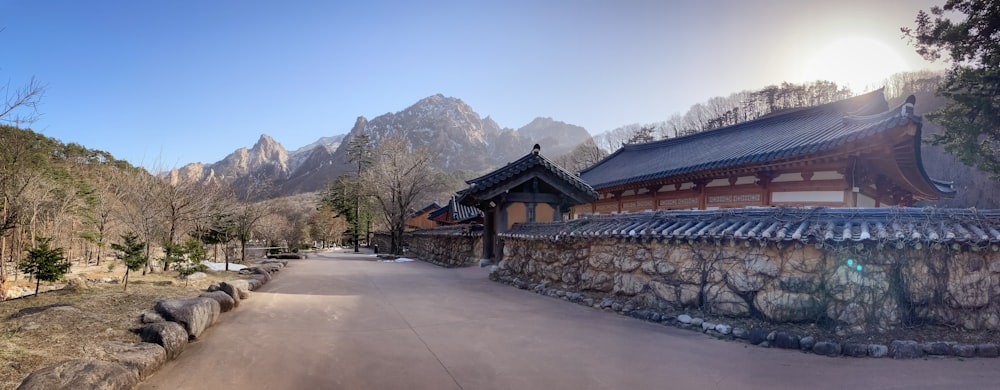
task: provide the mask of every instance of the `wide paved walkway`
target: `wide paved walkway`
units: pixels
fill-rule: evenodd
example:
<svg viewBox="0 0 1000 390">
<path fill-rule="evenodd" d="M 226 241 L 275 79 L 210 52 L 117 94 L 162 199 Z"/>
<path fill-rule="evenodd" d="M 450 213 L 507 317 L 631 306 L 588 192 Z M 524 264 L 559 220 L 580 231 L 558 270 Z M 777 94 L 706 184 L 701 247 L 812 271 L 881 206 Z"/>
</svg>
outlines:
<svg viewBox="0 0 1000 390">
<path fill-rule="evenodd" d="M 272 282 L 257 292 L 238 309 L 225 315 L 196 342 L 142 385 L 142 389 L 699 389 L 1000 389 L 1000 359 L 940 359 L 899 361 L 888 359 L 829 358 L 785 350 L 768 349 L 717 340 L 697 333 L 649 323 L 539 295 L 489 281 L 485 269 L 444 269 L 425 263 L 378 263 L 370 257 L 344 253 L 323 253 L 306 260 L 294 260 Z"/>
</svg>

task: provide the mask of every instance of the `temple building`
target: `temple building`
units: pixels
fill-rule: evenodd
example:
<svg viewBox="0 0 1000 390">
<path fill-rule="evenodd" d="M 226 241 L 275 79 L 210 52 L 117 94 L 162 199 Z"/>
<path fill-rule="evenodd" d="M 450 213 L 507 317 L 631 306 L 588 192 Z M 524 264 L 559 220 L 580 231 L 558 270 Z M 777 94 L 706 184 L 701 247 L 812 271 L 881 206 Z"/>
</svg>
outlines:
<svg viewBox="0 0 1000 390">
<path fill-rule="evenodd" d="M 492 172 L 468 181 L 469 187 L 459 192 L 450 204 L 453 210 L 458 204 L 483 212 L 483 259 L 494 259 L 502 253 L 502 243 L 496 238 L 517 223 L 558 221 L 590 214 L 613 214 L 665 210 L 709 210 L 726 208 L 803 207 L 852 207 L 871 208 L 914 205 L 918 201 L 954 196 L 951 184 L 929 178 L 923 168 L 920 155 L 922 119 L 914 114 L 915 97 L 911 96 L 898 107 L 890 108 L 881 89 L 864 95 L 822 105 L 782 111 L 748 122 L 686 136 L 639 144 L 628 144 L 579 174 L 572 174 L 541 155 L 537 144 L 531 153 Z M 463 218 L 449 218 L 456 223 Z"/>
<path fill-rule="evenodd" d="M 485 175 L 467 181 L 469 187 L 459 192 L 457 198 L 458 203 L 481 210 L 484 218 L 483 247 L 483 259 L 492 259 L 502 252 L 496 239 L 497 234 L 505 232 L 516 222 L 543 222 L 558 221 L 576 205 L 595 201 L 599 195 L 577 176 L 560 167 L 540 154 L 540 146 L 536 144 L 530 153 L 521 158 Z"/>
<path fill-rule="evenodd" d="M 572 216 L 664 210 L 789 206 L 859 207 L 913 206 L 918 200 L 932 200 L 953 196 L 952 184 L 930 179 L 923 168 L 920 155 L 922 121 L 913 112 L 915 99 L 912 95 L 900 107 L 890 108 L 881 90 L 827 104 L 783 111 L 748 122 L 686 136 L 639 144 L 628 144 L 580 174 L 580 178 L 600 194 L 598 201 L 574 206 Z"/>
</svg>

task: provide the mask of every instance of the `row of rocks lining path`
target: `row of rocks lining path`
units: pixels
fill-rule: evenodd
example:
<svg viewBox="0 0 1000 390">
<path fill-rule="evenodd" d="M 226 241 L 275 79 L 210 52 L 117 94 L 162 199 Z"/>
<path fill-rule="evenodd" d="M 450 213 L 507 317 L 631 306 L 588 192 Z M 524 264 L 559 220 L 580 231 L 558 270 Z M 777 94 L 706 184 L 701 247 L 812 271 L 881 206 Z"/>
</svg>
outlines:
<svg viewBox="0 0 1000 390">
<path fill-rule="evenodd" d="M 250 274 L 248 279 L 232 279 L 212 286 L 205 292 L 196 297 L 162 299 L 155 303 L 154 307 L 143 311 L 139 319 L 143 325 L 131 330 L 140 336 L 141 342 L 110 341 L 105 343 L 91 356 L 66 361 L 31 372 L 18 386 L 18 390 L 102 389 L 107 390 L 132 389 L 143 379 L 153 374 L 168 361 L 178 357 L 190 342 L 199 340 L 204 331 L 218 321 L 221 313 L 228 312 L 239 306 L 241 301 L 248 298 L 251 290 L 256 290 L 271 280 L 271 274 L 281 270 L 288 261 L 266 261 L 246 269 Z M 61 305 L 50 305 L 39 309 L 58 309 Z"/>
</svg>

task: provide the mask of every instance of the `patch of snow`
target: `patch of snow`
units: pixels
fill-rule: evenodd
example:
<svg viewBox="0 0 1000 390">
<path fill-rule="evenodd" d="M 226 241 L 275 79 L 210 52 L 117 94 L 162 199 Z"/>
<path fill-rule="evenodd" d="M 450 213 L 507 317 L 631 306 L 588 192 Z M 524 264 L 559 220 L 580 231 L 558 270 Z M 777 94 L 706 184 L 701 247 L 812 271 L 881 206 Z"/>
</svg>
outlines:
<svg viewBox="0 0 1000 390">
<path fill-rule="evenodd" d="M 398 259 L 390 260 L 379 260 L 379 262 L 392 263 L 398 263 L 411 262 L 415 261 L 414 259 L 406 258 L 396 258 Z"/>
<path fill-rule="evenodd" d="M 202 264 L 206 265 L 210 270 L 215 271 L 224 271 L 226 268 L 226 263 L 222 263 L 203 261 Z M 247 268 L 246 266 L 239 264 L 233 263 L 229 263 L 229 271 L 238 271 Z"/>
</svg>

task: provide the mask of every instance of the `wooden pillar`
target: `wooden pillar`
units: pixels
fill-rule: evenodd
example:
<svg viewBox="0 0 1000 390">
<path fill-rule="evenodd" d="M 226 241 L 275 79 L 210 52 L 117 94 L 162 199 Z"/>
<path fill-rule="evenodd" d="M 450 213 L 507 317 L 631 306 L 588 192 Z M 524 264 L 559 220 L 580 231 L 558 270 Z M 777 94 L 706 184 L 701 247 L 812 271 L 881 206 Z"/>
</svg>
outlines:
<svg viewBox="0 0 1000 390">
<path fill-rule="evenodd" d="M 698 194 L 698 210 L 707 210 L 707 199 L 705 190 L 706 186 L 709 181 L 704 179 L 693 180 L 695 186 L 694 189 Z"/>
<path fill-rule="evenodd" d="M 510 204 L 508 203 L 504 203 L 497 207 L 497 214 L 496 219 L 497 229 L 498 233 L 502 233 L 507 231 L 509 227 L 509 222 L 508 213 L 507 209 Z"/>
<path fill-rule="evenodd" d="M 771 193 L 770 184 L 774 178 L 778 176 L 778 174 L 773 172 L 758 172 L 756 176 L 758 180 L 758 184 L 761 189 L 761 206 L 771 206 Z"/>
<path fill-rule="evenodd" d="M 483 244 L 483 259 L 494 259 L 494 243 L 496 240 L 497 231 L 496 226 L 496 208 L 492 209 L 484 210 L 484 221 Z"/>
<path fill-rule="evenodd" d="M 613 191 L 612 195 L 616 201 L 617 205 L 617 213 L 621 213 L 622 211 L 622 195 L 624 191 Z"/>
<path fill-rule="evenodd" d="M 650 191 L 653 204 L 652 211 L 657 211 L 659 208 L 659 191 L 662 186 L 660 185 L 654 185 L 656 186 L 651 186 L 646 189 Z"/>
<path fill-rule="evenodd" d="M 526 205 L 526 223 L 534 223 L 536 218 L 536 208 L 537 202 L 527 202 Z"/>
<path fill-rule="evenodd" d="M 553 215 L 552 222 L 558 222 L 562 221 L 562 213 L 561 204 L 554 203 L 550 203 L 548 204 L 553 210 Z M 572 211 L 572 207 L 570 210 Z"/>
</svg>

